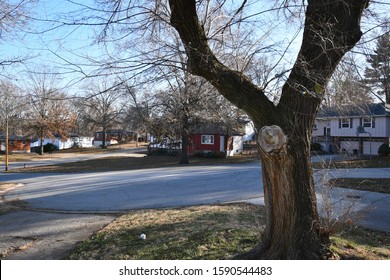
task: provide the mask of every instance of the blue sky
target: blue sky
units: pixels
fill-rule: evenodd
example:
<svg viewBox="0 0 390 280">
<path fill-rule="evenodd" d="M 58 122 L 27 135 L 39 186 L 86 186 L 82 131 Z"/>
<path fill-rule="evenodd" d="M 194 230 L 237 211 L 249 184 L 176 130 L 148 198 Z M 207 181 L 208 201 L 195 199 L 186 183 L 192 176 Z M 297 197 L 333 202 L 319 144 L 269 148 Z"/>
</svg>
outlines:
<svg viewBox="0 0 390 280">
<path fill-rule="evenodd" d="M 89 66 L 90 62 L 86 61 L 87 56 L 94 59 L 99 59 L 104 57 L 106 52 L 102 45 L 98 45 L 95 43 L 98 33 L 103 28 L 100 26 L 93 27 L 89 26 L 65 26 L 59 27 L 59 22 L 53 22 L 52 19 L 56 19 L 60 16 L 66 16 L 73 15 L 82 21 L 91 15 L 96 17 L 97 13 L 92 13 L 85 10 L 80 12 L 83 7 L 82 5 L 90 6 L 94 6 L 94 0 L 76 0 L 72 1 L 62 0 L 41 0 L 31 6 L 29 10 L 30 15 L 33 19 L 28 22 L 27 26 L 12 36 L 7 36 L 0 44 L 0 55 L 4 58 L 10 58 L 20 56 L 29 58 L 24 64 L 7 67 L 3 72 L 9 79 L 14 79 L 16 83 L 23 83 L 27 78 L 27 72 L 31 70 L 39 71 L 39 69 L 47 66 L 54 71 L 59 72 L 64 74 L 61 84 L 63 87 L 71 85 L 68 90 L 73 92 L 78 91 L 79 84 L 74 84 L 75 81 L 79 81 L 83 76 L 82 70 L 85 74 L 89 74 L 96 68 Z M 288 44 L 289 38 L 293 37 L 299 25 L 283 22 L 275 28 L 275 36 L 270 38 L 276 38 L 276 41 L 284 40 Z M 390 15 L 390 0 L 383 0 L 376 4 L 371 4 L 379 7 L 375 10 L 384 15 Z M 291 53 L 286 59 L 293 61 L 299 48 L 300 42 L 300 37 L 299 35 L 293 45 Z M 265 31 L 268 27 L 259 25 L 259 30 Z M 11 0 L 15 3 L 19 0 Z M 266 1 L 268 6 L 270 1 Z M 269 17 L 268 21 L 273 21 Z M 110 47 L 110 51 L 115 50 Z"/>
</svg>

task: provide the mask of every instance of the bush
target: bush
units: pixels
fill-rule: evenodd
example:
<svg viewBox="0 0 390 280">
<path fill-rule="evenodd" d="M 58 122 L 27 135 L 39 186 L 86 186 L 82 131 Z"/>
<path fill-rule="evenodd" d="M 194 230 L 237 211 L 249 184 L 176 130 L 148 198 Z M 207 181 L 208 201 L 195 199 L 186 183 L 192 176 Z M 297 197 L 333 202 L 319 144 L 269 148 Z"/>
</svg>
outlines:
<svg viewBox="0 0 390 280">
<path fill-rule="evenodd" d="M 182 151 L 178 149 L 160 148 L 154 148 L 148 147 L 148 150 L 147 155 L 150 156 L 178 156 L 181 152 Z"/>
<path fill-rule="evenodd" d="M 47 153 L 51 153 L 58 150 L 58 147 L 55 145 L 51 143 L 48 143 L 44 145 L 44 152 Z"/>
<path fill-rule="evenodd" d="M 44 151 L 42 152 L 47 153 L 51 153 L 60 149 L 55 145 L 51 143 L 48 143 L 43 146 Z M 40 154 L 41 150 L 41 147 L 39 146 L 35 146 L 30 149 L 32 153 L 35 153 Z"/>
<path fill-rule="evenodd" d="M 389 156 L 390 154 L 390 148 L 388 144 L 383 144 L 379 147 L 378 151 L 378 155 L 383 156 Z"/>
<path fill-rule="evenodd" d="M 322 151 L 322 145 L 319 143 L 312 143 L 311 145 L 311 149 L 312 151 L 316 151 L 317 152 Z"/>
<path fill-rule="evenodd" d="M 225 158 L 226 156 L 224 152 L 210 152 L 200 151 L 196 151 L 194 154 L 195 157 L 206 158 Z"/>
</svg>

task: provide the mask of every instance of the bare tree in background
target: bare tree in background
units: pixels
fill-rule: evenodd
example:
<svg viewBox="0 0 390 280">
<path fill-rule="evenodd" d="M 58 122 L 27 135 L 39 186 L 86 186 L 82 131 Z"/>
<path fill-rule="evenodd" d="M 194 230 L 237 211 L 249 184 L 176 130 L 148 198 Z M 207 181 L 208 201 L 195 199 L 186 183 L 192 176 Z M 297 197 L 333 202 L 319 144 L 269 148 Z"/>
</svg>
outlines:
<svg viewBox="0 0 390 280">
<path fill-rule="evenodd" d="M 103 78 L 88 85 L 85 90 L 85 95 L 82 99 L 81 106 L 83 113 L 81 118 L 88 123 L 93 124 L 95 128 L 102 129 L 103 136 L 102 149 L 107 147 L 106 135 L 108 129 L 113 127 L 120 123 L 121 117 L 125 110 L 126 106 L 124 102 L 125 93 L 121 87 L 115 82 L 111 82 Z"/>
<path fill-rule="evenodd" d="M 335 107 L 342 109 L 343 107 L 348 106 L 356 106 L 365 105 L 373 102 L 373 98 L 370 93 L 370 91 L 367 87 L 362 80 L 356 60 L 353 56 L 346 55 L 335 71 L 332 76 L 326 90 L 325 99 L 325 106 L 336 108 Z"/>
<path fill-rule="evenodd" d="M 44 139 L 49 138 L 53 139 L 57 136 L 63 139 L 69 138 L 69 134 L 75 127 L 76 116 L 72 114 L 71 105 L 67 97 L 58 87 L 58 80 L 56 76 L 49 73 L 49 71 L 44 71 L 40 74 L 31 74 L 30 83 L 31 84 L 28 89 L 29 110 L 27 114 L 28 120 L 27 126 L 30 131 L 30 134 L 40 139 L 40 154 L 43 155 L 44 151 Z"/>
<path fill-rule="evenodd" d="M 151 116 L 153 108 L 155 105 L 153 101 L 154 97 L 150 95 L 149 91 L 146 89 L 142 89 L 137 91 L 132 87 L 128 83 L 124 82 L 121 87 L 123 87 L 125 93 L 126 107 L 122 116 L 122 121 L 121 119 L 122 127 L 125 129 L 136 133 L 136 143 L 138 146 L 138 139 L 141 138 L 146 142 L 148 137 L 147 134 L 150 130 Z M 138 92 L 142 90 L 142 94 Z"/>
<path fill-rule="evenodd" d="M 6 127 L 6 122 L 8 118 L 10 133 L 13 134 L 19 134 L 22 130 L 22 125 L 20 121 L 26 108 L 26 104 L 20 89 L 14 84 L 7 80 L 0 80 L 0 98 L 1 102 L 0 109 L 0 131 L 5 131 Z"/>
</svg>

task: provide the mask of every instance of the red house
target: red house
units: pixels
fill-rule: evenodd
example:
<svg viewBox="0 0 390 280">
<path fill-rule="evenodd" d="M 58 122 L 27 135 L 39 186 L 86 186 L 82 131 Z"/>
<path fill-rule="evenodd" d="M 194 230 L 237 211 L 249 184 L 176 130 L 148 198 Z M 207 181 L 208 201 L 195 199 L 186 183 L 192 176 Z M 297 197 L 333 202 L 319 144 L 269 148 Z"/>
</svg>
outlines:
<svg viewBox="0 0 390 280">
<path fill-rule="evenodd" d="M 9 152 L 20 153 L 30 153 L 31 149 L 30 145 L 31 141 L 31 140 L 26 137 L 11 135 L 10 135 L 8 139 L 8 150 Z M 6 151 L 6 138 L 4 134 L 0 134 L 0 149 L 1 153 Z"/>
<path fill-rule="evenodd" d="M 233 136 L 242 136 L 245 134 L 238 130 L 234 130 L 230 129 L 223 125 L 219 124 L 200 124 L 193 127 L 190 131 L 190 136 L 191 142 L 189 146 L 189 153 L 194 153 L 201 152 L 205 153 L 212 152 L 220 152 L 225 153 L 233 150 Z"/>
</svg>

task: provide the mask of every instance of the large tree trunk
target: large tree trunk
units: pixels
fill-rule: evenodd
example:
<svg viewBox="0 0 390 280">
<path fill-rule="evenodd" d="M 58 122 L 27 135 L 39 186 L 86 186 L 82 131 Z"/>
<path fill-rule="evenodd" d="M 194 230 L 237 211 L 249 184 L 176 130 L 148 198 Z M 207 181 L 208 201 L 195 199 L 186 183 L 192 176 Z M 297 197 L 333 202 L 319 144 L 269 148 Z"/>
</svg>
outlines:
<svg viewBox="0 0 390 280">
<path fill-rule="evenodd" d="M 102 131 L 103 133 L 102 137 L 103 135 L 102 142 L 102 149 L 105 149 L 107 146 L 107 130 L 106 126 L 103 126 L 103 130 Z"/>
<path fill-rule="evenodd" d="M 44 135 L 43 128 L 40 134 L 40 146 L 39 155 L 43 155 L 44 153 Z"/>
<path fill-rule="evenodd" d="M 179 164 L 189 164 L 188 152 L 189 138 L 189 124 L 188 117 L 184 115 L 183 119 L 182 138 L 181 156 Z"/>
<path fill-rule="evenodd" d="M 288 139 L 281 128 L 276 126 L 262 128 L 259 134 L 259 149 L 262 160 L 262 168 L 266 214 L 266 228 L 259 246 L 250 252 L 237 257 L 239 258 L 262 259 L 320 259 L 327 255 L 328 236 L 321 230 L 320 223 L 316 207 L 316 199 L 310 159 L 309 143 L 304 141 L 297 143 Z"/>
<path fill-rule="evenodd" d="M 217 59 L 208 45 L 207 37 L 197 17 L 195 0 L 170 0 L 171 13 L 171 23 L 179 33 L 187 51 L 189 68 L 192 73 L 202 76 L 212 83 L 225 97 L 238 107 L 244 110 L 250 116 L 259 132 L 258 144 L 262 160 L 262 167 L 266 212 L 266 229 L 259 246 L 238 258 L 265 259 L 322 259 L 326 254 L 328 236 L 322 231 L 317 211 L 313 174 L 310 161 L 310 144 L 312 127 L 323 96 L 325 86 L 343 55 L 355 45 L 362 35 L 359 25 L 362 12 L 368 4 L 368 0 L 345 0 L 341 1 L 331 0 L 309 0 L 306 12 L 305 27 L 301 49 L 296 62 L 284 87 L 279 104 L 275 106 L 264 94 L 264 90 L 257 87 L 242 74 L 228 68 Z"/>
</svg>

